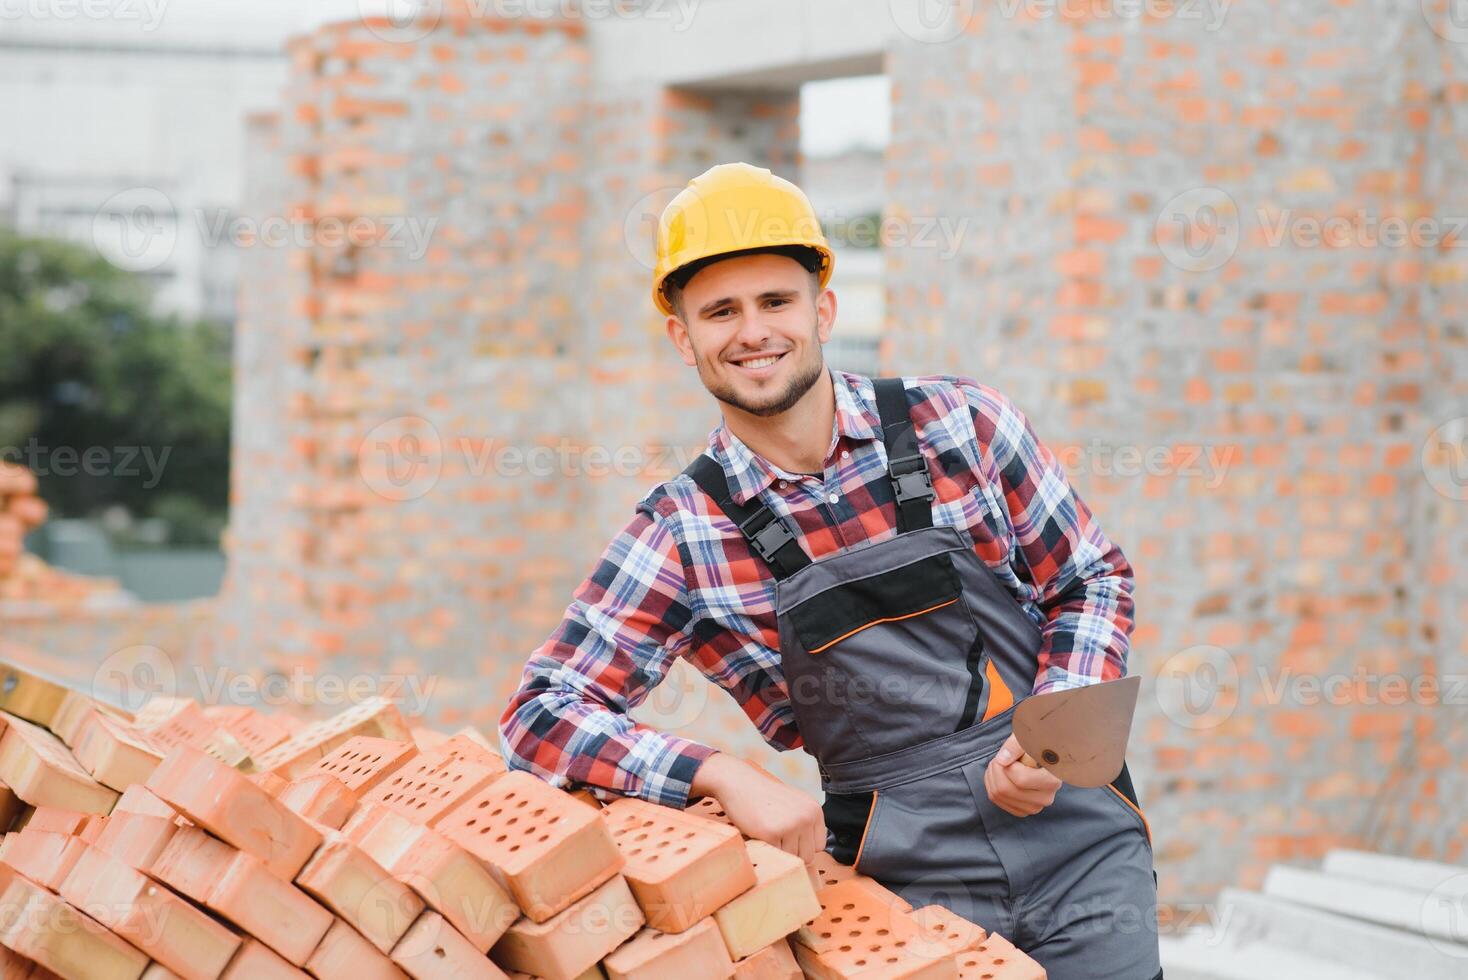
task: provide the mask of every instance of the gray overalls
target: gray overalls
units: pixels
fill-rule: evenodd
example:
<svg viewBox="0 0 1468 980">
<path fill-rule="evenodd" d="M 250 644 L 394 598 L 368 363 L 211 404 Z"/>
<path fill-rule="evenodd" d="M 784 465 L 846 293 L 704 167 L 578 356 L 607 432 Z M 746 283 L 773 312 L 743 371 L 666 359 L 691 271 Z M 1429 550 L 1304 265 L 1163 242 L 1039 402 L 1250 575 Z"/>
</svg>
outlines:
<svg viewBox="0 0 1468 980">
<path fill-rule="evenodd" d="M 1050 980 L 1153 980 L 1160 977 L 1155 881 L 1149 831 L 1124 768 L 1115 785 L 1097 788 L 1062 785 L 1051 805 L 1032 817 L 1013 817 L 990 802 L 983 784 L 984 769 L 1010 733 L 1015 700 L 1031 690 L 1037 670 L 1040 631 L 979 557 L 966 530 L 931 524 L 932 482 L 917 441 L 902 380 L 875 380 L 897 529 L 895 536 L 810 560 L 784 521 L 756 499 L 742 506 L 732 501 L 721 466 L 705 453 L 687 471 L 735 524 L 774 573 L 781 659 L 798 731 L 820 766 L 830 853 L 880 882 L 916 907 L 936 903 L 1007 937 L 1047 969 Z"/>
</svg>

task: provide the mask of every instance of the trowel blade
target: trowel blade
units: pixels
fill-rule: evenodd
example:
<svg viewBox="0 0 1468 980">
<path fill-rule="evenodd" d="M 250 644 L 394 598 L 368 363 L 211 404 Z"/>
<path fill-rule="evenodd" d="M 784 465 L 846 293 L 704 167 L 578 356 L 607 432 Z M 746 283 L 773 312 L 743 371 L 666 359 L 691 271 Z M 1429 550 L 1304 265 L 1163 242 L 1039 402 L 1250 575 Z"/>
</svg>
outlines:
<svg viewBox="0 0 1468 980">
<path fill-rule="evenodd" d="M 1073 689 L 1025 697 L 1015 708 L 1012 721 L 1013 731 L 1025 752 L 1064 782 L 1083 787 L 1098 787 L 1113 781 L 1121 771 L 1140 684 L 1140 674 Z"/>
</svg>

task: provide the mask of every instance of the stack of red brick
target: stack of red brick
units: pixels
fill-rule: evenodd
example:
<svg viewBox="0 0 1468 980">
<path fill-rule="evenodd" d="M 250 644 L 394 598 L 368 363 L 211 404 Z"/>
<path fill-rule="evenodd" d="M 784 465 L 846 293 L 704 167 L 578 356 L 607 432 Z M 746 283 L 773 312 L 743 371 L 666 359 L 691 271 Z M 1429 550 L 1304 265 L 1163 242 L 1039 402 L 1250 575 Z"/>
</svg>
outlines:
<svg viewBox="0 0 1468 980">
<path fill-rule="evenodd" d="M 36 556 L 23 552 L 23 538 L 46 521 L 48 507 L 37 494 L 37 480 L 30 470 L 17 464 L 0 461 L 0 600 L 24 600 L 44 597 L 49 602 L 63 605 L 84 600 L 97 593 L 115 594 L 120 591 L 115 581 L 72 575 L 52 568 Z"/>
<path fill-rule="evenodd" d="M 1044 977 L 1037 965 L 1001 938 L 936 906 L 914 910 L 891 892 L 823 855 L 813 866 L 761 841 L 743 839 L 711 799 L 683 811 L 626 798 L 603 807 L 586 792 L 567 793 L 526 772 L 509 771 L 476 730 L 447 735 L 409 726 L 390 701 L 369 700 L 320 723 L 297 724 L 244 707 L 205 707 L 184 698 L 157 698 L 130 715 L 15 666 L 0 671 L 0 825 L 11 828 L 0 844 L 0 977 L 133 978 L 448 978 L 453 977 L 648 978 Z"/>
</svg>

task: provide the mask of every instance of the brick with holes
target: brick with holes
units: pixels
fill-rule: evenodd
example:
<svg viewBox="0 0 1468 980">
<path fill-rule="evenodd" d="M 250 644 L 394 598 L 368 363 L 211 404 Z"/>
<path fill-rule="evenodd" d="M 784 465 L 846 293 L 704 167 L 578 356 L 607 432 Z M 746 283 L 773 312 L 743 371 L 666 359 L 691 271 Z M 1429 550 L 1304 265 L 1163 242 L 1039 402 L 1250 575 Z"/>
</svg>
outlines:
<svg viewBox="0 0 1468 980">
<path fill-rule="evenodd" d="M 389 807 L 417 822 L 433 827 L 461 801 L 505 774 L 503 761 L 468 739 L 455 736 L 432 751 L 419 754 L 364 796 L 364 800 Z"/>
<path fill-rule="evenodd" d="M 334 921 L 334 916 L 298 887 L 273 875 L 260 860 L 247 853 L 236 851 L 208 892 L 205 905 L 268 946 L 296 967 L 305 964 Z"/>
<path fill-rule="evenodd" d="M 240 938 L 231 930 L 162 885 L 94 847 L 83 854 L 61 886 L 61 894 L 68 902 L 92 914 L 104 925 L 186 980 L 215 980 L 239 947 Z"/>
<path fill-rule="evenodd" d="M 905 911 L 892 905 L 855 878 L 824 887 L 819 893 L 823 911 L 812 923 L 799 929 L 794 936 L 794 952 L 804 975 L 824 980 L 838 980 L 879 971 L 885 976 L 937 980 L 958 977 L 955 953 L 928 938 L 922 926 L 912 920 Z"/>
<path fill-rule="evenodd" d="M 66 834 L 27 828 L 6 834 L 0 844 L 0 862 L 54 892 L 70 872 L 88 845 L 79 838 Z"/>
<path fill-rule="evenodd" d="M 721 979 L 733 976 L 734 966 L 713 919 L 705 918 L 679 933 L 668 933 L 649 927 L 642 929 L 631 939 L 605 957 L 602 964 L 609 980 L 660 980 L 665 977 Z"/>
<path fill-rule="evenodd" d="M 319 980 L 403 980 L 406 976 L 387 956 L 343 921 L 337 918 L 332 922 L 329 930 L 305 963 L 305 970 Z"/>
<path fill-rule="evenodd" d="M 506 980 L 504 972 L 449 924 L 441 915 L 429 910 L 419 917 L 391 951 L 390 959 L 414 980 L 446 980 L 450 978 L 468 980 Z"/>
<path fill-rule="evenodd" d="M 277 799 L 288 808 L 312 821 L 332 829 L 339 829 L 357 806 L 357 794 L 334 776 L 322 773 L 315 773 L 301 777 L 282 790 Z"/>
<path fill-rule="evenodd" d="M 179 827 L 146 869 L 148 873 L 174 890 L 200 904 L 206 904 L 210 891 L 239 851 L 195 826 Z"/>
<path fill-rule="evenodd" d="M 194 822 L 233 846 L 258 857 L 275 873 L 286 880 L 292 879 L 321 841 L 321 835 L 303 819 L 238 772 L 195 749 L 183 745 L 173 749 L 146 783 L 147 788 Z"/>
<path fill-rule="evenodd" d="M 957 957 L 960 980 L 1046 980 L 1047 973 L 1043 967 L 1001 935 L 991 933 L 977 946 L 972 949 L 958 952 Z"/>
<path fill-rule="evenodd" d="M 389 952 L 424 909 L 424 902 L 411 888 L 396 879 L 357 845 L 342 835 L 334 834 L 326 839 L 296 877 L 296 883 L 359 932 L 385 954 Z"/>
<path fill-rule="evenodd" d="M 149 964 L 146 955 L 50 891 L 7 868 L 0 866 L 0 907 L 7 911 L 0 918 L 0 944 L 65 978 L 86 978 L 90 980 L 137 980 Z"/>
<path fill-rule="evenodd" d="M 721 803 L 715 797 L 704 797 L 686 808 L 686 812 L 709 819 L 732 825 L 732 823 L 725 812 Z"/>
<path fill-rule="evenodd" d="M 263 943 L 253 937 L 245 936 L 240 948 L 221 975 L 219 980 L 306 980 L 308 975 L 285 960 Z"/>
<path fill-rule="evenodd" d="M 736 980 L 802 980 L 803 976 L 787 938 L 783 938 L 746 957 L 735 961 L 733 974 Z"/>
<path fill-rule="evenodd" d="M 760 840 L 747 840 L 744 846 L 755 874 L 756 884 L 715 910 L 713 916 L 731 956 L 735 960 L 748 956 L 788 935 L 820 915 L 821 907 L 804 864 L 798 857 Z"/>
<path fill-rule="evenodd" d="M 628 797 L 614 801 L 600 812 L 626 862 L 623 872 L 653 928 L 673 933 L 689 927 L 756 883 L 756 875 L 738 830 L 731 826 L 643 800 Z"/>
<path fill-rule="evenodd" d="M 308 776 L 323 774 L 333 776 L 359 796 L 366 794 L 419 753 L 417 747 L 411 743 L 367 736 L 354 736 L 321 758 L 308 772 Z"/>
<path fill-rule="evenodd" d="M 491 959 L 507 970 L 520 971 L 551 980 L 574 980 L 594 967 L 597 962 L 639 931 L 645 924 L 645 919 L 624 878 L 616 874 L 584 897 L 544 922 L 537 922 L 524 915 L 517 920 L 491 950 Z"/>
<path fill-rule="evenodd" d="M 385 698 L 370 698 L 330 717 L 306 726 L 255 759 L 256 770 L 276 773 L 290 780 L 302 775 L 328 753 L 354 736 L 367 735 L 411 743 L 409 728 L 395 705 Z"/>
<path fill-rule="evenodd" d="M 935 940 L 955 952 L 974 949 L 984 942 L 988 934 L 983 927 L 960 916 L 943 906 L 934 904 L 917 909 L 909 913 L 911 918 Z"/>
<path fill-rule="evenodd" d="M 267 715 L 253 709 L 246 709 L 228 718 L 213 718 L 222 730 L 226 731 L 253 757 L 258 757 L 288 739 L 294 731 L 294 726 L 283 716 Z"/>
<path fill-rule="evenodd" d="M 392 811 L 377 806 L 377 818 L 354 839 L 372 857 L 398 879 L 414 889 L 427 905 L 440 913 L 480 952 L 485 954 L 521 912 L 484 863 L 432 829 L 414 823 Z"/>
<path fill-rule="evenodd" d="M 439 822 L 437 830 L 489 864 L 524 912 L 535 922 L 545 922 L 622 870 L 625 861 L 600 813 L 572 799 L 525 770 L 505 774 L 459 804 Z"/>
<path fill-rule="evenodd" d="M 155 743 L 169 750 L 182 744 L 199 748 L 218 727 L 205 714 L 200 704 L 191 698 L 158 696 L 149 700 L 134 716 L 132 726 Z"/>
</svg>

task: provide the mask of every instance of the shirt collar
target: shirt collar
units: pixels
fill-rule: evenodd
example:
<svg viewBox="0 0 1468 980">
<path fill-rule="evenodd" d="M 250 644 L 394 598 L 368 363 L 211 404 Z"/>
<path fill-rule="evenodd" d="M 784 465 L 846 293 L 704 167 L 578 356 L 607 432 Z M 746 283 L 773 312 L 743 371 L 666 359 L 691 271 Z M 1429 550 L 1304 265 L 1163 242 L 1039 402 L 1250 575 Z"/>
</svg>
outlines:
<svg viewBox="0 0 1468 980">
<path fill-rule="evenodd" d="M 751 450 L 722 421 L 709 435 L 710 455 L 723 466 L 731 494 L 735 502 L 742 505 L 778 479 L 798 480 L 801 476 L 784 470 Z M 835 411 L 831 441 L 826 451 L 829 456 L 841 436 L 853 442 L 876 440 L 881 435 L 872 382 L 869 378 L 828 368 L 834 393 Z"/>
</svg>

